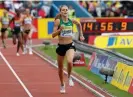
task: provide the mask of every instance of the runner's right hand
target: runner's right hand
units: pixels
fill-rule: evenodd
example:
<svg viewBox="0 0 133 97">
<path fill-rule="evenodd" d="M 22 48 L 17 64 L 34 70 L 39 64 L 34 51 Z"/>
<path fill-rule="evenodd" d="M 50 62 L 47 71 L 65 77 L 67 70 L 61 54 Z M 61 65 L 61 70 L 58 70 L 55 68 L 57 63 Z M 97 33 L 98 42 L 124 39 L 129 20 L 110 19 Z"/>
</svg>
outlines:
<svg viewBox="0 0 133 97">
<path fill-rule="evenodd" d="M 64 26 L 60 26 L 59 30 L 60 29 L 61 32 L 64 28 Z"/>
</svg>

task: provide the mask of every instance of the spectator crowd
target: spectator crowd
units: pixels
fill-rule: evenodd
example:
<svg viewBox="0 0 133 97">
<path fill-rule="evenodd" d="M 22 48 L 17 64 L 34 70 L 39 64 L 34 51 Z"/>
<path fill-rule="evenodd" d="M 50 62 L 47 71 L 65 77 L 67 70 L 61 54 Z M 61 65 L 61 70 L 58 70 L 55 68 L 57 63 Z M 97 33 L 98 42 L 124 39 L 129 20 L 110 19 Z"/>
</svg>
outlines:
<svg viewBox="0 0 133 97">
<path fill-rule="evenodd" d="M 94 0 L 90 1 L 91 0 L 87 1 L 79 1 L 80 6 L 81 6 L 87 10 L 88 12 L 92 14 L 92 16 L 97 17 L 122 17 L 131 16 L 129 17 L 133 16 L 133 1 L 129 0 L 131 1 L 126 0 L 128 1 L 113 0 L 105 0 L 107 1 L 103 0 Z"/>
<path fill-rule="evenodd" d="M 133 1 L 129 0 L 131 1 L 126 0 L 128 1 L 112 0 L 106 0 L 108 1 L 102 0 L 91 0 L 93 1 L 87 0 L 89 1 L 85 0 L 82 0 L 78 1 L 80 6 L 82 6 L 84 8 L 95 17 L 132 17 L 133 15 Z M 32 16 L 36 17 L 37 18 L 45 18 L 49 17 L 50 11 L 52 4 L 52 0 L 47 1 L 43 0 L 38 1 L 34 0 L 36 1 L 28 0 L 30 1 L 11 0 L 3 0 L 5 1 L 0 1 L 0 7 L 1 9 L 4 8 L 10 11 L 16 12 L 14 11 L 18 9 L 22 12 L 24 12 L 25 8 L 29 8 Z M 75 10 L 74 10 L 72 6 L 68 6 L 69 8 L 69 17 L 71 18 L 75 18 L 76 16 Z"/>
<path fill-rule="evenodd" d="M 33 16 L 37 18 L 43 18 L 48 17 L 50 10 L 52 2 L 53 1 L 42 1 L 44 0 L 36 1 L 30 1 L 32 0 L 26 1 L 12 0 L 3 0 L 5 1 L 0 1 L 0 6 L 2 10 L 2 6 L 4 9 L 8 9 L 6 10 L 14 12 L 19 9 L 21 12 L 24 12 L 25 8 L 29 8 L 32 16 Z"/>
</svg>

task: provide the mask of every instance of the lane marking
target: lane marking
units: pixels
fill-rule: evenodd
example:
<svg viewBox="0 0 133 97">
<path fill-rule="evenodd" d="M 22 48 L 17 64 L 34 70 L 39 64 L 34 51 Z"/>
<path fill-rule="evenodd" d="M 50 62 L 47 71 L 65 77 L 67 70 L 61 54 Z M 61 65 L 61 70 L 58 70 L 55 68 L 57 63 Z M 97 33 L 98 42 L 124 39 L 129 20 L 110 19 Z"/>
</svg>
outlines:
<svg viewBox="0 0 133 97">
<path fill-rule="evenodd" d="M 9 68 L 13 74 L 19 82 L 24 89 L 28 95 L 30 97 L 34 97 L 32 95 L 24 84 L 21 80 L 17 74 L 11 66 L 2 53 L 0 51 L 0 55 L 5 62 L 6 64 Z"/>
<path fill-rule="evenodd" d="M 100 97 L 106 97 L 104 95 L 97 91 L 92 88 L 77 78 L 75 76 L 71 75 L 74 80 L 75 80 L 86 88 L 88 89 Z M 55 60 L 55 63 L 51 62 L 51 61 L 44 57 L 40 54 L 34 50 L 32 51 L 41 58 L 49 63 L 55 67 L 57 68 L 59 67 L 55 64 L 57 63 Z M 64 72 L 67 76 L 67 72 L 65 71 Z"/>
</svg>

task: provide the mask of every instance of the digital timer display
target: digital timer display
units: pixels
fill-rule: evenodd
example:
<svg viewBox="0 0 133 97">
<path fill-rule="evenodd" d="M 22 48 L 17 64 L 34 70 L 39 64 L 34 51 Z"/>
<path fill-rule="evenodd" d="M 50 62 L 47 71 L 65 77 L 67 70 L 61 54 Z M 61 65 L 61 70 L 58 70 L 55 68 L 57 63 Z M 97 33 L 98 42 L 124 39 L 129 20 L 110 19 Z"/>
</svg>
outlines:
<svg viewBox="0 0 133 97">
<path fill-rule="evenodd" d="M 81 19 L 81 22 L 80 20 L 82 27 L 82 29 L 84 33 L 88 33 L 97 32 L 102 33 L 107 32 L 105 33 L 110 32 L 133 32 L 133 19 L 131 18 L 95 18 L 91 19 L 87 18 L 89 19 Z"/>
</svg>

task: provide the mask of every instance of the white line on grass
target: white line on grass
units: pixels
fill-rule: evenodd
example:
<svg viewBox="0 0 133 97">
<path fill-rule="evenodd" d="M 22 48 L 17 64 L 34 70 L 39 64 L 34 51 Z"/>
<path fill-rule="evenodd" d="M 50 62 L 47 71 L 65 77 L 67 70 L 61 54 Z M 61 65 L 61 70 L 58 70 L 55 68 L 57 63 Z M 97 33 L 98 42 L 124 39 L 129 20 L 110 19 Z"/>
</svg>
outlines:
<svg viewBox="0 0 133 97">
<path fill-rule="evenodd" d="M 74 76 L 72 74 L 72 78 L 85 87 L 94 93 L 101 97 L 105 97 L 105 96 L 92 88 L 80 80 Z M 40 54 L 34 50 L 32 51 L 41 58 L 48 62 L 55 67 L 58 68 L 58 65 L 57 67 L 56 62 L 54 63 L 49 60 L 48 59 L 44 57 Z M 65 71 L 64 72 L 67 76 L 67 72 Z"/>
<path fill-rule="evenodd" d="M 5 62 L 6 64 L 9 68 L 13 74 L 22 86 L 28 95 L 30 97 L 34 97 L 32 95 L 24 84 L 18 76 L 14 70 L 6 59 L 0 51 L 0 55 Z"/>
</svg>

